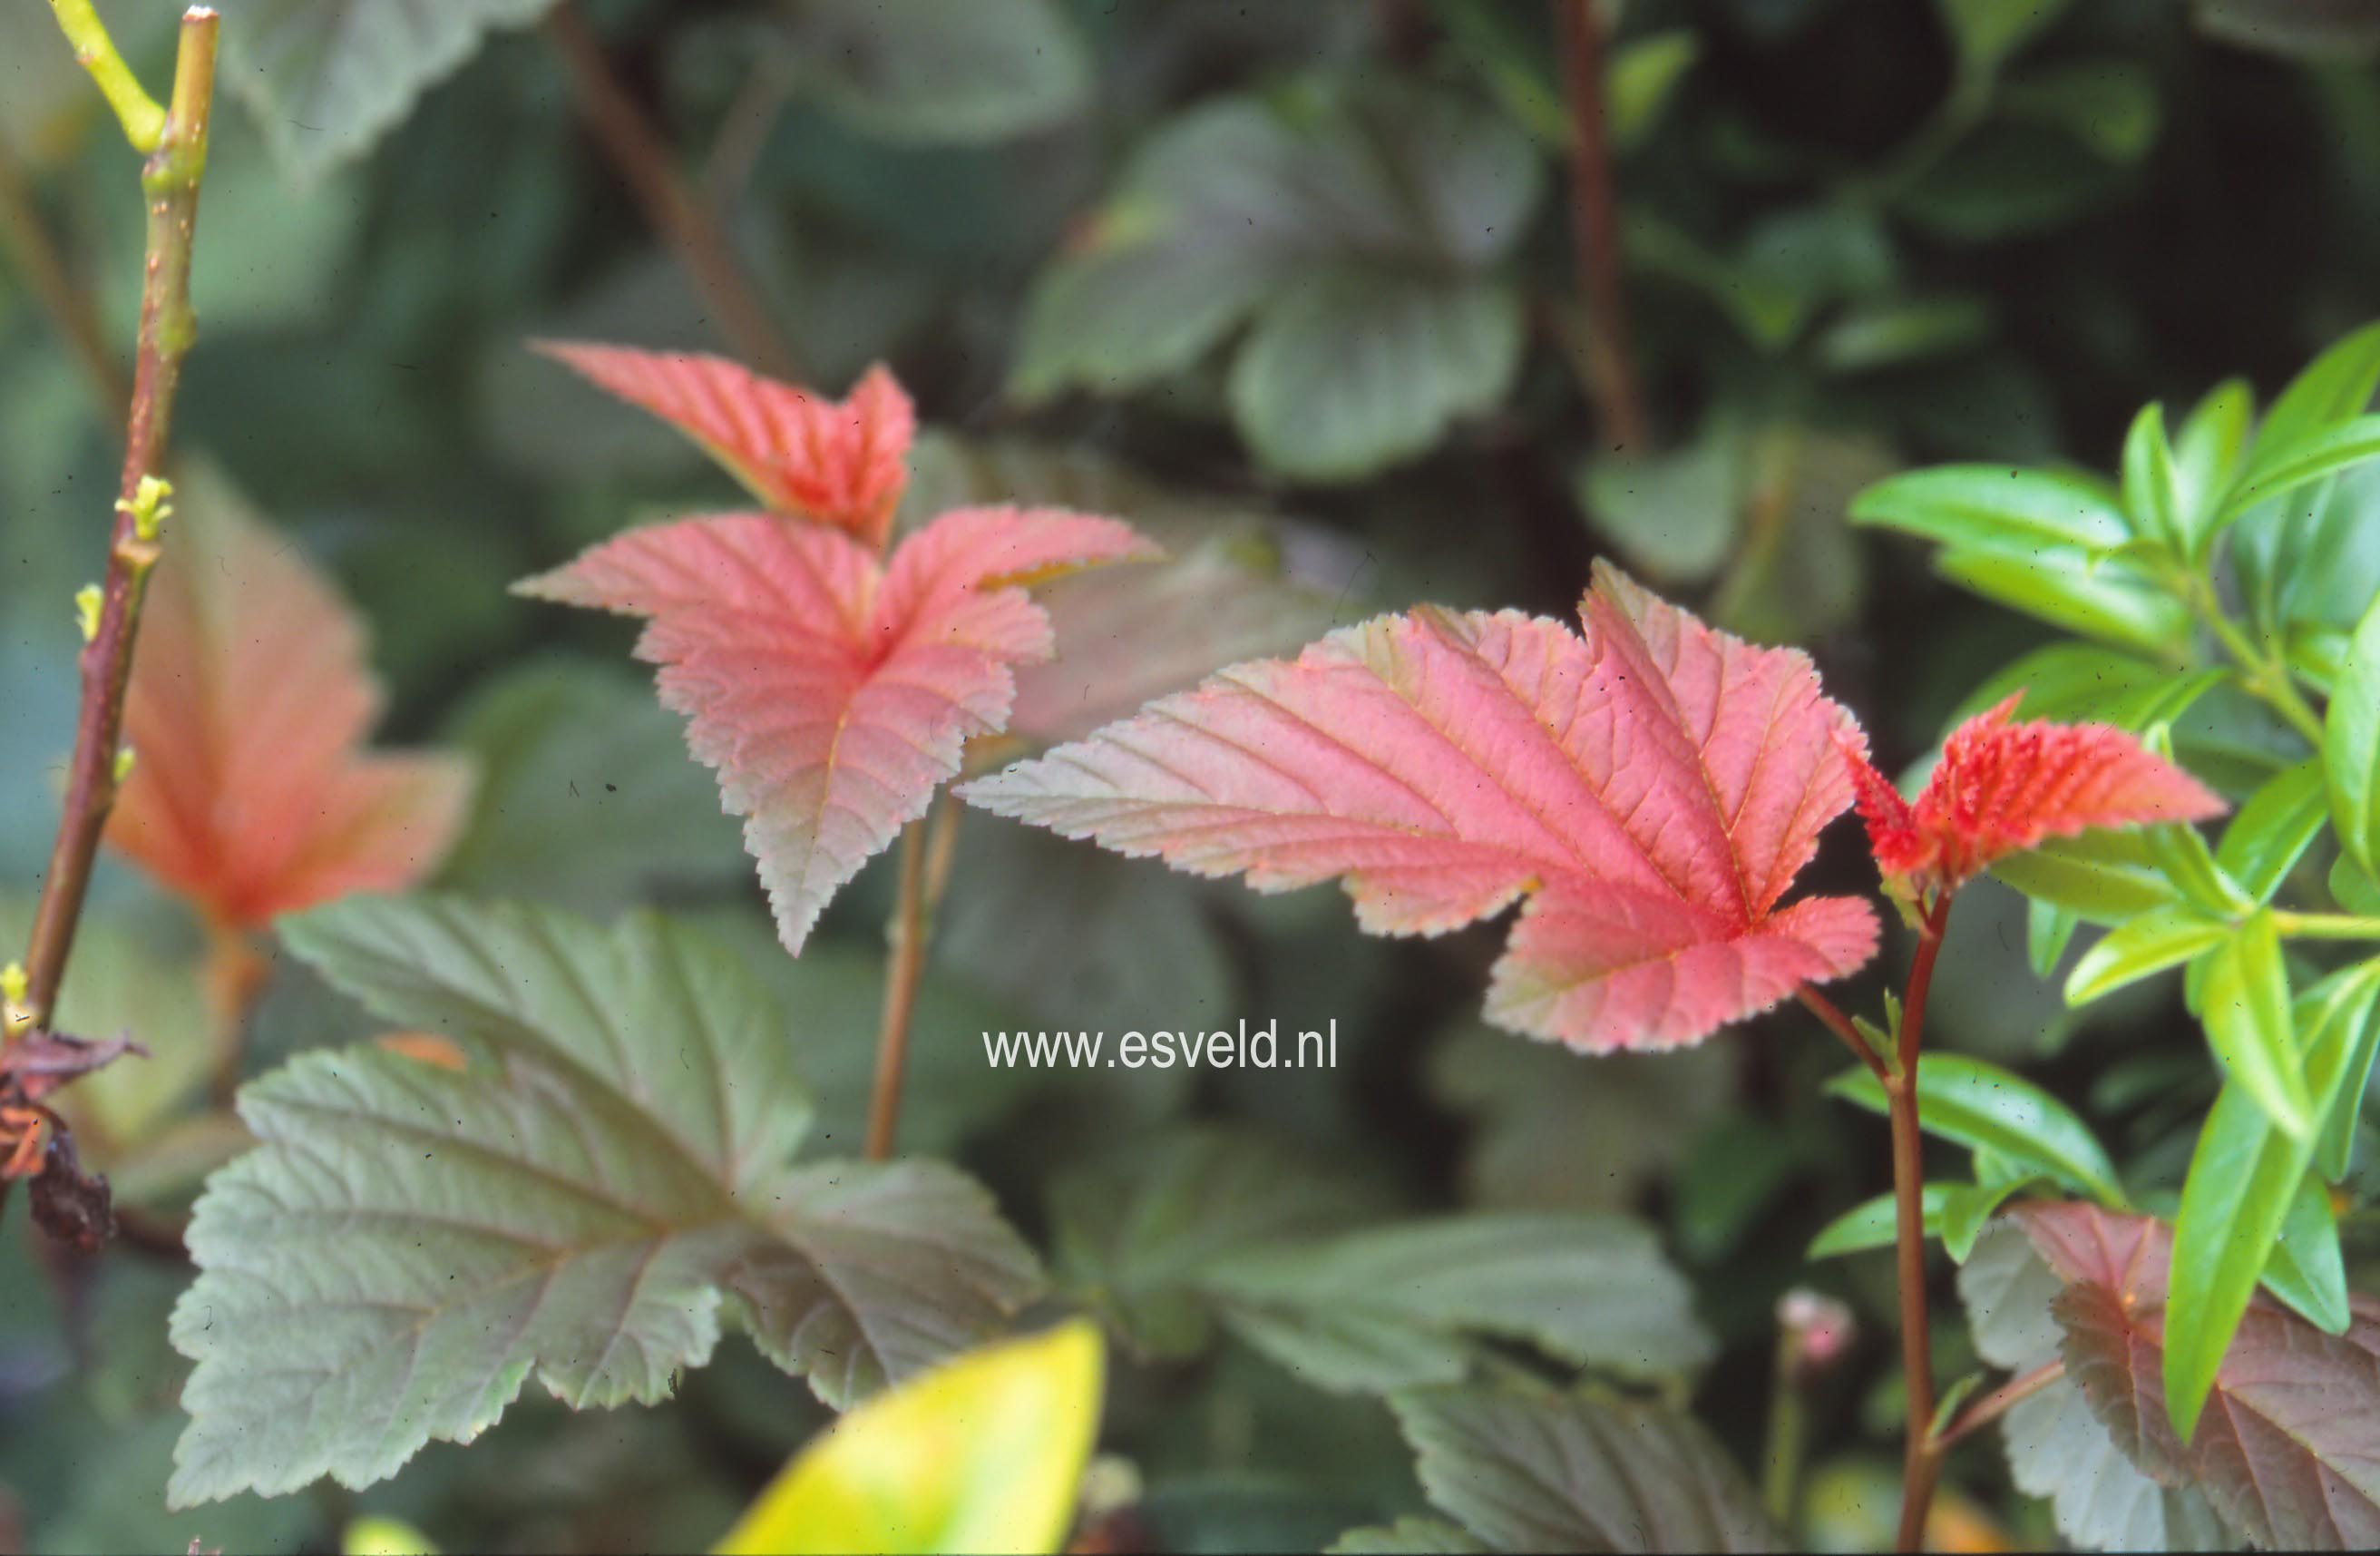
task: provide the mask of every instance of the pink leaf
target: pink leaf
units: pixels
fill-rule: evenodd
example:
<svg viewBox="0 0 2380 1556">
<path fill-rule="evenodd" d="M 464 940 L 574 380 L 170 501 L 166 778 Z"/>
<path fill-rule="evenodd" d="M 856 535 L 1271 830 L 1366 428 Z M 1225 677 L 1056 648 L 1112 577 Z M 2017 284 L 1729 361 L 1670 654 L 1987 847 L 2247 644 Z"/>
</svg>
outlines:
<svg viewBox="0 0 2380 1556">
<path fill-rule="evenodd" d="M 960 791 L 980 807 L 1207 875 L 1244 874 L 1256 889 L 1278 892 L 1340 878 L 1369 931 L 1433 934 L 1471 922 L 1535 892 L 1493 979 L 1488 1014 L 1504 1026 L 1593 1050 L 1676 1046 L 1776 1003 L 1798 982 L 1844 975 L 1874 954 L 1876 922 L 1864 903 L 1818 898 L 1776 912 L 1778 899 L 1814 851 L 1818 831 L 1851 801 L 1848 768 L 1829 735 L 1850 719 L 1822 694 L 1804 655 L 1755 647 L 1711 629 L 1600 564 L 1583 609 L 1591 639 L 1545 619 L 1421 608 L 1330 634 L 1294 660 L 1243 663 L 1091 736 Z"/>
<path fill-rule="evenodd" d="M 1935 772 L 1915 802 L 1908 802 L 1866 762 L 1864 749 L 1848 750 L 1877 864 L 1887 879 L 1918 889 L 1954 890 L 1998 858 L 2034 847 L 2051 836 L 2071 836 L 2090 829 L 2205 820 L 2226 808 L 2222 801 L 2186 772 L 2149 750 L 2131 735 L 2108 725 L 2010 721 L 2022 692 L 1961 724 L 1949 737 Z"/>
<path fill-rule="evenodd" d="M 265 529 L 221 478 L 199 471 L 185 480 L 147 597 L 125 710 L 124 736 L 137 759 L 110 821 L 108 842 L 224 923 L 245 927 L 357 892 L 402 890 L 426 877 L 443 858 L 459 827 L 472 781 L 468 764 L 452 757 L 366 755 L 358 749 L 379 714 L 379 693 L 365 666 L 362 633 L 347 606 L 291 544 Z"/>
<path fill-rule="evenodd" d="M 907 479 L 907 456 L 916 428 L 911 402 L 894 379 L 880 366 L 871 369 L 841 403 L 765 378 L 719 357 L 684 353 L 658 353 L 599 345 L 540 342 L 536 348 L 573 368 L 598 386 L 676 425 L 726 468 L 770 508 L 846 530 L 880 549 Z"/>
<path fill-rule="evenodd" d="M 720 773 L 725 809 L 742 817 L 787 949 L 797 953 L 832 894 L 926 808 L 936 786 L 957 772 L 965 739 L 1004 728 L 1014 694 L 1013 669 L 1050 657 L 1050 621 L 1019 586 L 1079 567 L 1150 554 L 1150 548 L 1119 521 L 1057 510 L 984 508 L 950 511 L 904 541 L 887 565 L 844 531 L 752 513 L 691 518 L 636 530 L 596 547 L 567 566 L 515 587 L 528 595 L 650 618 L 636 651 L 657 664 L 662 702 L 688 719 L 692 751 Z"/>
</svg>

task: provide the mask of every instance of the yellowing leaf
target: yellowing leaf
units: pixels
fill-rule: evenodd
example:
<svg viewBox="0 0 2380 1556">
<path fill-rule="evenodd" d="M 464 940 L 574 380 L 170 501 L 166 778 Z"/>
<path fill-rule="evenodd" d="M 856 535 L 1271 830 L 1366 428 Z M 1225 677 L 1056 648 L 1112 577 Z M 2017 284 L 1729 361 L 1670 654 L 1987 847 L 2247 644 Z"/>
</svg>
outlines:
<svg viewBox="0 0 2380 1556">
<path fill-rule="evenodd" d="M 1080 1479 L 1097 1432 L 1104 1368 L 1098 1328 L 1079 1319 L 1036 1337 L 989 1347 L 954 1359 L 851 1412 L 796 1457 L 715 1549 L 722 1556 L 771 1552 L 1054 1552 L 1073 1520 Z"/>
</svg>

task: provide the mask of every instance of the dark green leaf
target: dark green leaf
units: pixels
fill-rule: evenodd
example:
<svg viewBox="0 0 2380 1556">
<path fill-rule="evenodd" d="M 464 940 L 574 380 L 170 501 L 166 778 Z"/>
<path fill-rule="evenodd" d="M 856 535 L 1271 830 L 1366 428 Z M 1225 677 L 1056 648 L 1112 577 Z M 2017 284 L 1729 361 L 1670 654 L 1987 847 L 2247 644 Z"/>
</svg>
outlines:
<svg viewBox="0 0 2380 1556">
<path fill-rule="evenodd" d="M 1897 1206 L 1894 1195 L 1888 1192 L 1865 1201 L 1834 1220 L 1813 1239 L 1803 1257 L 1815 1260 L 1894 1246 L 1897 1236 Z M 1921 1185 L 1921 1205 L 1927 1235 L 1938 1235 L 1942 1209 L 1947 1198 L 1963 1185 L 1930 1183 Z"/>
<path fill-rule="evenodd" d="M 954 7 L 930 0 L 805 0 L 791 11 L 790 58 L 803 90 L 862 131 L 890 140 L 928 143 L 966 143 L 1007 139 L 1060 124 L 1081 111 L 1090 96 L 1092 59 L 1063 7 L 1052 0 L 978 0 Z"/>
<path fill-rule="evenodd" d="M 274 1495 L 327 1474 L 357 1488 L 386 1477 L 431 1439 L 468 1441 L 494 1422 L 530 1376 L 574 1407 L 659 1401 L 713 1351 L 725 1319 L 837 1405 L 988 1336 L 1039 1283 L 1034 1260 L 974 1183 L 940 1163 L 791 1163 L 809 1120 L 783 1014 L 730 957 L 662 918 L 636 917 L 609 930 L 560 913 L 472 906 L 455 899 L 356 899 L 283 924 L 285 943 L 385 1020 L 453 1044 L 463 1071 L 376 1046 L 314 1052 L 242 1089 L 239 1108 L 262 1147 L 212 1176 L 187 1235 L 200 1275 L 175 1311 L 173 1343 L 197 1363 L 182 1398 L 190 1416 L 170 1495 L 180 1505 L 252 1489 Z"/>
<path fill-rule="evenodd" d="M 1751 1488 L 1715 1440 L 1694 1421 L 1653 1405 L 1586 1396 L 1528 1396 L 1481 1390 L 1429 1390 L 1399 1394 L 1390 1403 L 1417 1457 L 1416 1473 L 1429 1501 L 1496 1550 L 1604 1553 L 1680 1550 L 1758 1551 L 1773 1549 L 1774 1538 Z"/>
</svg>

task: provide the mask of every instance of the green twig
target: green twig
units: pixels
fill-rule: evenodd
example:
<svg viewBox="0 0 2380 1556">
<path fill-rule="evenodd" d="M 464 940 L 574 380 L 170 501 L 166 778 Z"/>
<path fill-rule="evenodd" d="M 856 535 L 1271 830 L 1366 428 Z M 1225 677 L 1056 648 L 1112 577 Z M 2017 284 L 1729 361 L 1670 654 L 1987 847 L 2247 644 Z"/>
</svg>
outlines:
<svg viewBox="0 0 2380 1556">
<path fill-rule="evenodd" d="M 2270 916 L 2277 933 L 2283 937 L 2342 940 L 2380 940 L 2380 917 L 2299 912 L 2276 909 Z"/>
<path fill-rule="evenodd" d="M 150 97 L 128 67 L 89 0 L 50 0 L 55 16 L 73 48 L 76 60 L 90 73 L 118 118 L 128 140 L 136 151 L 147 156 L 158 150 L 166 129 L 167 111 Z"/>
<path fill-rule="evenodd" d="M 2263 701 L 2319 749 L 2325 738 L 2323 722 L 2297 690 L 2280 654 L 2259 648 L 2222 608 L 2211 579 L 2202 571 L 2186 575 L 2178 592 L 2213 633 L 2235 663 L 2235 677 L 2244 691 Z"/>
</svg>

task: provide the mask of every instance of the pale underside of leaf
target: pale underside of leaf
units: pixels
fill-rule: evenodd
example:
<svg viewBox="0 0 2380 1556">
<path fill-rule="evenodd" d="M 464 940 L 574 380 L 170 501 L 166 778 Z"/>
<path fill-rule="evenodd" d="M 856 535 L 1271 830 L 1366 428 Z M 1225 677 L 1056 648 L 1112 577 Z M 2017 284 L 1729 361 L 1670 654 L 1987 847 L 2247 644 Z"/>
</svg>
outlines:
<svg viewBox="0 0 2380 1556">
<path fill-rule="evenodd" d="M 1003 729 L 1014 691 L 1014 668 L 1048 659 L 1053 646 L 1047 616 L 1021 587 L 1078 567 L 1149 554 L 1128 529 L 1113 520 L 1052 510 L 990 508 L 951 511 L 902 542 L 887 567 L 843 532 L 757 514 L 693 518 L 640 529 L 599 546 L 565 568 L 516 587 L 529 595 L 650 618 L 637 653 L 658 665 L 662 700 L 687 719 L 692 751 L 720 773 L 724 808 L 742 818 L 787 948 L 797 954 L 828 900 L 928 806 L 936 786 L 957 772 L 965 739 Z"/>
<path fill-rule="evenodd" d="M 962 790 L 973 804 L 1204 875 L 1243 874 L 1258 891 L 1285 891 L 1339 877 L 1369 932 L 1436 934 L 1497 912 L 1524 893 L 1536 893 L 1498 971 L 1488 1014 L 1501 1024 L 1589 1049 L 1677 1045 L 1778 1002 L 1800 981 L 1841 975 L 1873 954 L 1876 922 L 1864 903 L 1818 898 L 1774 914 L 1776 901 L 1814 851 L 1817 831 L 1849 802 L 1849 779 L 1828 732 L 1844 721 L 1798 652 L 1757 649 L 1706 628 L 1605 568 L 1585 606 L 1592 644 L 1559 624 L 1513 613 L 1456 614 L 1427 607 L 1332 633 L 1293 661 L 1243 663 L 1089 737 Z"/>
</svg>

